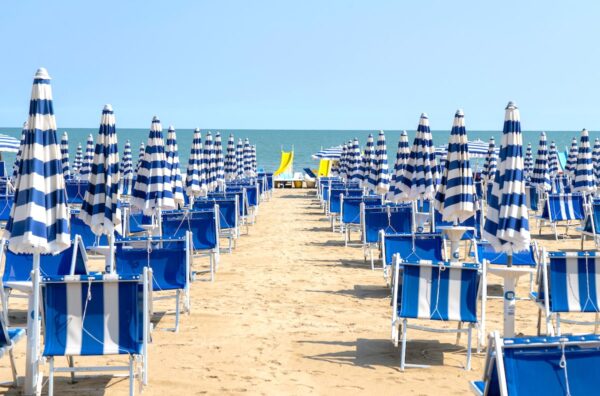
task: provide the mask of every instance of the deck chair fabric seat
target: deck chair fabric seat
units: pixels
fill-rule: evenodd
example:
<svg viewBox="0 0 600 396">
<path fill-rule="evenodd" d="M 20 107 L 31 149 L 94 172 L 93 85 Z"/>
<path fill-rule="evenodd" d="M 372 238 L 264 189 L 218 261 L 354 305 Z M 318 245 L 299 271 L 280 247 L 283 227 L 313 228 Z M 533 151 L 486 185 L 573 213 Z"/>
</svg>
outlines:
<svg viewBox="0 0 600 396">
<path fill-rule="evenodd" d="M 589 206 L 588 210 L 586 210 L 586 214 L 584 222 L 582 227 L 577 230 L 581 232 L 581 248 L 583 251 L 584 243 L 587 237 L 591 237 L 594 241 L 597 248 L 600 248 L 600 200 L 594 199 Z"/>
<path fill-rule="evenodd" d="M 4 320 L 5 314 L 1 314 L 0 317 L 0 359 L 6 354 L 10 355 L 9 356 L 12 373 L 13 381 L 13 385 L 17 385 L 17 375 L 16 364 L 13 352 L 13 348 L 16 343 L 23 339 L 26 334 L 26 330 L 22 328 L 8 328 L 8 327 Z"/>
<path fill-rule="evenodd" d="M 558 240 L 557 223 L 567 221 L 567 233 L 568 231 L 568 226 L 571 221 L 584 220 L 585 216 L 585 197 L 582 193 L 558 194 L 546 194 L 546 201 L 543 208 L 541 216 L 538 217 L 539 221 L 539 231 L 541 234 L 541 229 L 544 223 L 549 222 Z"/>
<path fill-rule="evenodd" d="M 204 198 L 195 200 L 193 206 L 193 210 L 214 210 L 218 207 L 221 236 L 227 238 L 229 243 L 228 249 L 230 254 L 235 243 L 234 241 L 240 236 L 239 224 L 238 196 L 232 196 L 221 198 Z"/>
<path fill-rule="evenodd" d="M 67 204 L 73 204 L 78 205 L 82 204 L 85 196 L 89 182 L 87 181 L 65 181 L 65 187 L 67 198 Z"/>
<path fill-rule="evenodd" d="M 489 242 L 485 241 L 482 241 L 477 244 L 477 254 L 476 261 L 482 264 L 485 259 L 489 264 L 500 265 L 508 265 L 508 255 L 504 252 L 497 252 Z M 537 246 L 534 241 L 529 250 L 512 253 L 512 264 L 516 266 L 528 266 L 535 267 L 537 266 L 536 251 Z"/>
<path fill-rule="evenodd" d="M 345 245 L 348 246 L 352 231 L 357 231 L 358 233 L 361 229 L 361 204 L 367 207 L 382 205 L 382 196 L 350 196 L 346 197 L 342 195 L 341 200 L 341 215 L 340 213 L 342 231 L 344 232 Z"/>
<path fill-rule="evenodd" d="M 464 227 L 469 227 L 469 229 L 465 231 L 461 238 L 462 241 L 469 240 L 479 240 L 481 237 L 481 210 L 477 210 L 474 216 L 472 216 L 464 221 L 459 223 L 458 225 Z M 442 219 L 442 214 L 437 210 L 434 211 L 435 232 L 440 232 L 439 226 L 453 226 L 453 223 Z"/>
<path fill-rule="evenodd" d="M 11 209 L 14 202 L 14 197 L 12 196 L 0 196 L 0 222 L 6 222 L 9 220 L 10 214 Z"/>
<path fill-rule="evenodd" d="M 70 221 L 70 230 L 72 239 L 76 235 L 80 235 L 84 248 L 89 249 L 98 246 L 104 246 L 108 245 L 108 239 L 106 235 L 97 236 L 97 235 L 93 233 L 89 225 L 79 218 L 79 210 L 71 210 Z"/>
</svg>

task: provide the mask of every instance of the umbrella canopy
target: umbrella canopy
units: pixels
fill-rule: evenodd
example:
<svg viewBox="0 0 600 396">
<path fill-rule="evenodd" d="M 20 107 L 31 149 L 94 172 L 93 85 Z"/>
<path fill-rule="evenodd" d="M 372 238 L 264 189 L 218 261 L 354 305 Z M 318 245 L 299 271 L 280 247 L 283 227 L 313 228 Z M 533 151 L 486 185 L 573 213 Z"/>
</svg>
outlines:
<svg viewBox="0 0 600 396">
<path fill-rule="evenodd" d="M 20 146 L 20 140 L 17 139 L 11 136 L 3 135 L 5 134 L 0 134 L 0 152 L 5 152 L 18 153 Z"/>
<path fill-rule="evenodd" d="M 141 165 L 145 155 L 145 146 L 144 142 L 141 142 L 139 149 L 138 156 L 138 160 L 136 164 L 136 169 L 135 171 L 136 175 Z"/>
<path fill-rule="evenodd" d="M 235 179 L 237 175 L 237 160 L 236 155 L 235 140 L 234 136 L 230 133 L 227 145 L 227 151 L 225 159 L 224 168 L 224 174 L 225 180 L 230 181 Z"/>
<path fill-rule="evenodd" d="M 173 126 L 169 126 L 165 154 L 167 163 L 167 167 L 172 188 L 173 196 L 176 206 L 181 207 L 184 205 L 183 185 L 181 173 L 176 132 Z"/>
<path fill-rule="evenodd" d="M 318 152 L 312 155 L 312 158 L 315 159 L 322 160 L 320 159 L 327 160 L 339 160 L 342 152 L 342 146 L 340 145 L 341 146 L 336 146 L 321 150 Z"/>
<path fill-rule="evenodd" d="M 418 199 L 416 198 L 431 199 L 434 197 L 436 187 L 435 184 L 439 176 L 436 167 L 435 152 L 430 129 L 427 114 L 423 113 L 421 116 L 414 141 L 410 152 L 405 171 L 400 181 L 400 189 L 407 195 L 408 199 Z"/>
<path fill-rule="evenodd" d="M 216 162 L 216 186 L 220 187 L 224 186 L 225 179 L 224 160 L 221 134 L 218 131 L 215 136 L 215 142 L 214 147 Z"/>
<path fill-rule="evenodd" d="M 13 171 L 11 179 L 11 183 L 14 185 L 15 182 L 19 171 L 20 162 L 23 144 L 25 140 L 26 132 L 28 128 L 28 123 L 27 121 L 23 123 L 23 128 L 22 130 L 19 150 L 17 152 L 14 164 L 13 165 Z"/>
<path fill-rule="evenodd" d="M 388 199 L 397 202 L 406 198 L 405 194 L 403 194 L 399 186 L 399 181 L 404 172 L 409 155 L 410 152 L 407 132 L 403 131 L 400 136 L 398 144 L 396 159 L 393 171 L 388 195 Z"/>
<path fill-rule="evenodd" d="M 371 168 L 375 159 L 375 154 L 374 139 L 372 134 L 369 134 L 367 140 L 364 151 L 360 167 L 361 176 L 362 180 L 362 186 L 368 190 L 373 190 L 375 186 L 371 184 L 370 176 Z"/>
<path fill-rule="evenodd" d="M 556 176 L 558 174 L 559 168 L 558 152 L 557 151 L 556 144 L 553 140 L 550 145 L 550 148 L 548 154 L 548 160 L 549 176 L 552 178 Z"/>
<path fill-rule="evenodd" d="M 173 196 L 169 174 L 166 163 L 165 147 L 160 120 L 155 116 L 152 121 L 143 159 L 137 173 L 135 184 L 132 193 L 132 205 L 140 209 L 147 215 L 151 215 L 162 209 L 176 209 Z"/>
<path fill-rule="evenodd" d="M 91 172 L 91 165 L 93 160 L 94 152 L 94 140 L 92 134 L 90 134 L 87 139 L 85 155 L 79 173 L 84 179 L 88 178 Z"/>
<path fill-rule="evenodd" d="M 244 177 L 244 158 L 243 143 L 241 138 L 240 138 L 237 143 L 236 147 L 236 151 L 237 173 L 237 178 L 240 179 Z"/>
<path fill-rule="evenodd" d="M 485 160 L 484 167 L 482 173 L 483 179 L 486 183 L 490 183 L 493 179 L 495 175 L 497 164 L 497 157 L 494 137 L 491 137 L 489 141 L 488 148 L 488 153 Z"/>
<path fill-rule="evenodd" d="M 9 243 L 8 248 L 14 253 L 59 253 L 70 246 L 69 217 L 61 159 L 61 153 L 56 134 L 56 122 L 53 110 L 51 80 L 46 70 L 40 67 L 35 75 L 31 95 L 28 123 L 22 147 L 18 173 L 15 183 L 14 203 L 3 234 Z"/>
<path fill-rule="evenodd" d="M 130 189 L 130 184 L 133 177 L 133 170 L 132 155 L 131 144 L 129 140 L 127 140 L 124 147 L 123 155 L 122 160 L 120 164 L 120 169 L 121 179 L 124 186 L 123 188 L 123 192 L 128 194 Z"/>
<path fill-rule="evenodd" d="M 473 178 L 473 173 L 470 164 L 470 160 L 467 135 L 466 131 L 463 111 L 459 109 L 455 114 L 448 146 L 447 164 L 444 170 L 438 190 L 435 197 L 435 204 L 436 208 L 441 214 L 444 221 L 457 223 L 462 222 L 471 217 L 475 214 L 475 190 Z"/>
<path fill-rule="evenodd" d="M 592 159 L 592 153 L 590 145 L 588 129 L 583 129 L 581 133 L 580 142 L 577 159 L 576 161 L 575 174 L 573 185 L 573 192 L 590 193 L 596 190 L 594 175 L 594 171 Z"/>
<path fill-rule="evenodd" d="M 361 160 L 360 147 L 359 142 L 357 138 L 355 138 L 348 152 L 348 162 L 347 160 L 348 168 L 348 181 L 355 182 L 361 182 L 361 172 L 360 168 Z"/>
<path fill-rule="evenodd" d="M 578 153 L 577 139 L 574 137 L 572 140 L 568 155 L 566 164 L 565 171 L 573 181 L 575 174 L 575 170 L 577 161 Z"/>
<path fill-rule="evenodd" d="M 470 158 L 486 158 L 488 153 L 489 144 L 479 139 L 468 142 L 468 150 Z M 437 157 L 446 157 L 448 151 L 446 145 L 444 145 L 435 147 L 435 153 Z M 497 149 L 496 152 L 497 155 Z"/>
<path fill-rule="evenodd" d="M 528 144 L 525 155 L 524 162 L 524 167 L 525 177 L 528 178 L 532 176 L 533 170 L 534 162 L 533 162 L 532 147 L 531 143 L 528 143 Z M 539 157 L 539 152 L 538 155 Z"/>
<path fill-rule="evenodd" d="M 214 153 L 214 149 L 213 138 L 211 132 L 208 132 L 205 138 L 204 146 L 203 151 L 203 162 L 206 175 L 206 183 L 209 191 L 214 191 L 216 186 L 216 158 Z"/>
<path fill-rule="evenodd" d="M 600 187 L 600 139 L 596 138 L 595 141 L 593 151 L 593 159 L 594 175 L 596 186 L 596 187 Z"/>
<path fill-rule="evenodd" d="M 206 174 L 204 170 L 203 153 L 203 149 L 201 133 L 199 128 L 196 128 L 194 132 L 192 146 L 189 158 L 185 184 L 186 188 L 186 192 L 190 198 L 194 198 L 206 195 L 208 188 L 206 184 Z"/>
<path fill-rule="evenodd" d="M 79 143 L 77 147 L 73 165 L 73 174 L 78 176 L 81 169 L 83 161 L 83 153 L 81 144 Z"/>
<path fill-rule="evenodd" d="M 339 175 L 341 179 L 345 180 L 348 176 L 347 171 L 348 167 L 347 165 L 348 149 L 348 145 L 347 143 L 342 145 L 342 153 L 340 158 L 339 167 Z"/>
<path fill-rule="evenodd" d="M 496 251 L 503 252 L 510 254 L 530 249 L 530 237 L 523 170 L 523 154 L 522 139 L 519 109 L 510 101 L 505 110 L 505 118 L 501 143 L 498 167 L 492 186 L 492 190 L 488 197 L 488 208 L 482 233 L 484 238 L 490 242 Z"/>
<path fill-rule="evenodd" d="M 252 156 L 251 149 L 248 138 L 246 138 L 244 142 L 243 156 L 244 162 L 244 175 L 247 177 L 253 177 L 252 166 Z"/>
<path fill-rule="evenodd" d="M 255 177 L 257 174 L 257 162 L 256 145 L 251 145 L 251 165 L 252 171 Z"/>
<path fill-rule="evenodd" d="M 106 104 L 102 112 L 100 126 L 91 167 L 91 173 L 89 177 L 89 182 L 79 216 L 81 220 L 89 226 L 94 234 L 99 235 L 105 234 L 112 236 L 114 232 L 122 234 L 121 221 L 121 212 L 118 208 L 120 175 L 119 170 L 119 158 L 114 113 L 111 105 Z"/>
<path fill-rule="evenodd" d="M 69 156 L 68 135 L 66 131 L 64 131 L 62 136 L 60 145 L 61 151 L 62 169 L 64 178 L 69 180 L 70 176 Z"/>
<path fill-rule="evenodd" d="M 551 191 L 551 184 L 549 176 L 547 143 L 546 136 L 545 132 L 542 132 L 540 136 L 539 146 L 530 182 L 532 186 L 536 186 L 539 190 L 546 191 Z"/>
<path fill-rule="evenodd" d="M 380 131 L 378 135 L 377 143 L 375 151 L 375 159 L 371 168 L 370 179 L 371 179 L 369 184 L 373 184 L 375 193 L 381 195 L 386 194 L 389 190 L 389 174 L 387 154 L 387 148 L 384 131 Z"/>
</svg>

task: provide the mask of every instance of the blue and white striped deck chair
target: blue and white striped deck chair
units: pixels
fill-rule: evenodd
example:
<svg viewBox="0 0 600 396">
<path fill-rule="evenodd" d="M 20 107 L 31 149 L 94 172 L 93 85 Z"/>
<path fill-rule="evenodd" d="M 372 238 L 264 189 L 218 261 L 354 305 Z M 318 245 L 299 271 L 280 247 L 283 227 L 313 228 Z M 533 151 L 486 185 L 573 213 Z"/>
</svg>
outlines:
<svg viewBox="0 0 600 396">
<path fill-rule="evenodd" d="M 65 181 L 65 186 L 67 197 L 67 203 L 71 205 L 82 205 L 84 198 L 89 182 L 87 181 L 70 181 Z"/>
<path fill-rule="evenodd" d="M 408 366 L 421 367 L 426 366 L 411 365 L 406 363 L 406 354 L 407 332 L 408 328 L 439 333 L 457 333 L 457 344 L 460 340 L 460 334 L 467 333 L 467 359 L 465 368 L 470 371 L 471 363 L 471 344 L 473 327 L 479 328 L 479 320 L 477 312 L 477 305 L 482 288 L 486 287 L 485 280 L 485 268 L 475 263 L 443 262 L 420 261 L 420 262 L 403 261 L 395 259 L 392 320 L 392 342 L 397 346 L 401 341 L 401 370 Z M 452 321 L 458 323 L 458 329 L 432 327 L 408 323 L 414 319 L 444 322 Z M 482 313 L 485 308 L 483 303 L 481 307 Z M 463 328 L 464 323 L 467 327 Z"/>
<path fill-rule="evenodd" d="M 531 396 L 542 395 L 546 396 L 585 395 L 597 394 L 600 384 L 600 335 L 587 335 L 552 337 L 501 338 L 495 331 L 490 337 L 484 367 L 483 380 L 470 382 L 472 391 L 479 396 L 517 396 L 526 395 Z"/>
<path fill-rule="evenodd" d="M 565 229 L 565 236 L 568 235 L 569 227 L 572 221 L 583 220 L 585 217 L 585 196 L 580 193 L 574 193 L 572 194 L 547 194 L 545 203 L 543 208 L 542 215 L 538 217 L 539 221 L 539 233 L 541 234 L 543 225 L 548 222 L 552 228 L 556 239 L 558 240 L 557 222 L 566 222 Z"/>
<path fill-rule="evenodd" d="M 151 293 L 150 280 L 152 271 L 144 270 L 143 275 L 128 276 L 115 274 L 50 277 L 42 277 L 42 287 L 44 327 L 44 349 L 43 354 L 49 361 L 48 395 L 52 396 L 54 389 L 54 373 L 67 372 L 73 375 L 77 372 L 106 371 L 127 371 L 129 375 L 129 394 L 134 395 L 134 380 L 137 378 L 141 385 L 147 383 L 149 320 Z M 129 355 L 129 365 L 115 366 L 74 367 L 73 357 L 106 356 L 109 355 Z M 69 361 L 69 367 L 55 367 L 54 358 L 58 356 L 66 356 Z"/>
<path fill-rule="evenodd" d="M 171 238 L 167 237 L 159 238 L 127 238 L 119 240 L 116 244 L 115 260 L 116 272 L 121 275 L 143 275 L 143 270 L 147 267 L 152 269 L 152 288 L 154 292 L 174 292 L 167 295 L 155 296 L 152 301 L 171 299 L 175 299 L 175 326 L 172 330 L 177 332 L 179 328 L 181 297 L 183 291 L 183 308 L 186 313 L 190 313 L 190 300 L 191 262 L 192 258 L 191 245 L 191 234 L 188 230 L 184 238 Z"/>
<path fill-rule="evenodd" d="M 543 312 L 545 319 L 547 335 L 561 335 L 561 323 L 577 325 L 594 325 L 594 332 L 598 330 L 600 307 L 600 259 L 600 252 L 547 252 L 542 252 L 541 275 L 538 292 L 533 292 L 532 297 L 536 299 L 540 308 L 540 319 Z M 566 313 L 592 314 L 596 315 L 594 321 L 571 320 L 563 317 Z M 538 331 L 541 331 L 541 320 L 538 320 Z"/>
<path fill-rule="evenodd" d="M 22 328 L 9 328 L 5 322 L 6 314 L 6 307 L 3 307 L 5 311 L 0 317 L 0 358 L 2 358 L 7 352 L 9 356 L 13 381 L 12 385 L 17 386 L 18 384 L 17 374 L 15 360 L 13 352 L 13 346 L 25 336 L 26 331 Z"/>
<path fill-rule="evenodd" d="M 371 264 L 371 268 L 375 270 L 375 259 L 372 251 L 377 248 L 380 243 L 380 231 L 387 233 L 394 234 L 413 233 L 413 205 L 410 203 L 407 204 L 389 204 L 378 206 L 366 206 L 361 203 L 361 229 L 364 254 L 365 260 L 369 257 Z"/>
<path fill-rule="evenodd" d="M 382 196 L 372 195 L 374 196 L 368 196 L 346 197 L 342 195 L 341 200 L 341 225 L 345 240 L 345 246 L 355 245 L 362 246 L 362 243 L 356 244 L 351 244 L 350 241 L 352 231 L 360 232 L 361 228 L 361 203 L 364 203 L 366 207 L 382 205 L 383 203 Z"/>
<path fill-rule="evenodd" d="M 220 216 L 220 236 L 228 239 L 228 252 L 231 253 L 236 240 L 240 236 L 239 219 L 239 212 L 238 195 L 231 195 L 220 198 L 203 198 L 195 200 L 192 209 L 195 210 L 200 210 L 215 209 L 215 205 L 218 205 L 218 209 Z"/>
<path fill-rule="evenodd" d="M 329 206 L 329 214 L 332 230 L 334 232 L 338 231 L 343 233 L 342 226 L 341 216 L 342 210 L 342 197 L 363 197 L 363 190 L 359 188 L 354 188 L 350 189 L 346 188 L 332 188 L 330 192 L 329 201 L 328 208 Z"/>
<path fill-rule="evenodd" d="M 584 222 L 582 227 L 576 229 L 581 232 L 581 249 L 583 250 L 586 237 L 591 237 L 594 241 L 596 248 L 600 248 L 600 200 L 593 200 L 591 204 L 586 205 L 586 214 Z"/>
<path fill-rule="evenodd" d="M 552 189 L 552 193 L 561 194 L 566 194 L 571 193 L 571 181 L 568 175 L 560 175 L 555 177 L 551 179 Z"/>
<path fill-rule="evenodd" d="M 538 211 L 539 207 L 539 195 L 537 187 L 527 184 L 526 187 L 526 202 L 529 209 L 532 213 L 536 213 Z"/>
</svg>

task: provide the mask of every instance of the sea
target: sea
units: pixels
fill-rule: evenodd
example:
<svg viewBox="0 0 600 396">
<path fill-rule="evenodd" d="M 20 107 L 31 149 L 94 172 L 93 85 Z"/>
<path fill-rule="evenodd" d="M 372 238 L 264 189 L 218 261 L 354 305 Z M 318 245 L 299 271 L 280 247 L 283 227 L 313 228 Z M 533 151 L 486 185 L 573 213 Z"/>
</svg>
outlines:
<svg viewBox="0 0 600 396">
<path fill-rule="evenodd" d="M 294 171 L 302 172 L 303 168 L 316 169 L 319 163 L 310 156 L 322 149 L 342 144 L 357 137 L 362 147 L 366 142 L 368 135 L 372 134 L 377 139 L 378 130 L 250 130 L 211 129 L 202 131 L 203 140 L 209 130 L 213 136 L 218 132 L 222 135 L 223 147 L 225 151 L 229 135 L 233 134 L 236 140 L 248 138 L 251 144 L 256 145 L 258 167 L 271 172 L 278 168 L 281 157 L 281 151 L 294 151 Z M 149 130 L 144 128 L 121 128 L 116 127 L 120 154 L 127 140 L 131 142 L 134 165 L 136 163 L 140 144 L 147 141 Z M 89 133 L 96 137 L 99 128 L 59 128 L 57 134 L 59 140 L 64 130 L 69 134 L 70 160 L 73 162 L 77 146 L 80 142 L 84 150 Z M 182 171 L 186 170 L 194 129 L 177 129 L 177 136 L 179 154 Z M 546 131 L 548 143 L 555 140 L 558 150 L 566 150 L 574 136 L 579 140 L 580 131 Z M 398 141 L 402 130 L 385 130 L 390 168 L 395 160 Z M 496 140 L 496 145 L 500 144 L 502 131 L 475 131 L 467 130 L 469 140 L 481 139 L 487 142 L 493 136 Z M 523 131 L 524 147 L 531 142 L 535 159 L 541 131 Z M 434 145 L 446 145 L 451 131 L 432 130 Z M 20 127 L 0 127 L 0 133 L 20 138 L 21 132 Z M 7 169 L 10 173 L 15 158 L 15 154 L 3 153 Z M 593 147 L 595 138 L 600 138 L 600 132 L 590 132 L 590 142 Z M 416 130 L 407 130 L 409 137 L 409 146 L 411 146 Z M 483 160 L 475 160 L 474 167 L 480 166 Z M 166 127 L 163 131 L 166 139 Z"/>
</svg>

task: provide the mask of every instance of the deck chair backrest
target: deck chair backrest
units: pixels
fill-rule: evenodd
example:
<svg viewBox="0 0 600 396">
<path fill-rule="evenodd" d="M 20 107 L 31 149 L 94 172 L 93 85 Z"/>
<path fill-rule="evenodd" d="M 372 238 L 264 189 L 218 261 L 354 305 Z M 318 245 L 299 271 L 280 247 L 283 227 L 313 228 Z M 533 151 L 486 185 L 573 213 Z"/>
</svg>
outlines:
<svg viewBox="0 0 600 396">
<path fill-rule="evenodd" d="M 470 217 L 464 221 L 459 223 L 459 226 L 467 227 L 471 227 L 473 229 L 466 230 L 462 237 L 462 240 L 480 239 L 481 233 L 481 210 L 476 210 L 475 215 Z M 444 221 L 442 218 L 442 214 L 437 210 L 434 211 L 435 221 L 435 226 L 436 232 L 440 232 L 438 227 L 445 226 L 451 226 L 454 224 L 452 222 Z"/>
<path fill-rule="evenodd" d="M 161 223 L 163 235 L 180 238 L 185 236 L 186 231 L 190 231 L 192 235 L 193 248 L 196 250 L 203 250 L 214 249 L 218 246 L 219 228 L 218 216 L 215 215 L 215 210 L 206 210 L 202 211 L 192 211 L 183 213 L 164 212 Z"/>
<path fill-rule="evenodd" d="M 445 321 L 450 320 L 473 323 L 477 322 L 477 303 L 479 291 L 480 274 L 478 265 L 469 263 L 414 263 L 406 262 L 403 267 L 401 293 L 397 293 L 401 297 L 397 303 L 400 307 L 400 317 L 409 318 L 416 318 Z"/>
<path fill-rule="evenodd" d="M 71 277 L 43 277 L 42 288 L 45 320 L 44 337 L 44 356 L 76 356 L 126 354 L 139 354 L 142 348 L 144 327 L 143 302 L 143 286 L 139 276 L 113 275 L 91 275 Z"/>
<path fill-rule="evenodd" d="M 246 186 L 246 192 L 247 196 L 248 206 L 252 207 L 260 205 L 259 204 L 260 196 L 259 189 L 259 185 L 257 184 L 253 184 L 255 185 L 250 185 Z"/>
<path fill-rule="evenodd" d="M 0 221 L 8 221 L 10 216 L 10 211 L 11 211 L 14 200 L 13 196 L 0 196 Z"/>
<path fill-rule="evenodd" d="M 508 255 L 504 252 L 497 252 L 489 242 L 485 241 L 477 244 L 476 255 L 477 253 L 476 261 L 482 264 L 485 259 L 489 264 L 502 265 L 508 265 Z M 533 243 L 528 250 L 519 252 L 513 253 L 512 258 L 512 264 L 517 265 L 530 266 L 535 267 L 537 262 L 536 257 L 536 247 L 535 242 Z"/>
<path fill-rule="evenodd" d="M 585 232 L 593 234 L 600 234 L 600 200 L 593 200 L 590 209 L 587 213 L 583 229 L 584 233 Z"/>
<path fill-rule="evenodd" d="M 382 252 L 386 265 L 393 265 L 393 258 L 396 254 L 411 251 L 413 247 L 413 236 L 410 234 L 386 234 L 381 230 Z"/>
<path fill-rule="evenodd" d="M 196 210 L 201 210 L 214 209 L 215 204 L 219 206 L 220 222 L 220 229 L 227 229 L 236 228 L 238 224 L 238 218 L 239 214 L 238 209 L 238 196 L 235 195 L 229 198 L 199 199 L 194 202 L 193 209 Z"/>
<path fill-rule="evenodd" d="M 341 213 L 341 196 L 348 197 L 358 197 L 362 196 L 363 192 L 361 189 L 351 189 L 342 188 L 338 189 L 331 189 L 330 193 L 329 202 L 329 213 Z"/>
<path fill-rule="evenodd" d="M 408 250 L 403 250 L 398 252 L 400 259 L 404 262 L 410 262 L 414 263 L 425 262 L 439 263 L 444 261 L 444 250 L 443 235 L 438 233 L 416 233 L 412 235 L 411 246 L 406 246 Z"/>
<path fill-rule="evenodd" d="M 369 206 L 362 205 L 361 214 L 361 220 L 363 231 L 363 243 L 373 243 L 378 242 L 380 229 L 387 233 L 392 233 L 396 234 L 411 233 L 413 228 L 413 223 L 412 204 L 391 204 L 392 205 Z"/>
<path fill-rule="evenodd" d="M 526 199 L 527 205 L 529 209 L 535 212 L 537 212 L 538 209 L 539 197 L 538 191 L 536 186 L 527 185 L 526 188 Z"/>
<path fill-rule="evenodd" d="M 552 191 L 553 193 L 562 194 L 566 194 L 571 193 L 571 185 L 570 180 L 568 176 L 558 176 L 552 179 Z"/>
<path fill-rule="evenodd" d="M 85 247 L 88 248 L 96 246 L 108 245 L 108 241 L 107 236 L 103 234 L 99 237 L 93 233 L 90 227 L 78 217 L 80 211 L 76 210 L 72 210 L 70 220 L 70 229 L 72 239 L 75 235 L 79 235 L 81 238 Z"/>
<path fill-rule="evenodd" d="M 88 184 L 90 184 L 86 181 L 69 181 L 65 182 L 65 186 L 67 197 L 67 202 L 70 204 L 82 204 Z"/>
<path fill-rule="evenodd" d="M 347 224 L 360 224 L 360 211 L 361 203 L 364 203 L 365 207 L 377 206 L 382 204 L 381 196 L 366 196 L 358 197 L 348 196 L 350 197 L 342 196 L 342 223 Z"/>
<path fill-rule="evenodd" d="M 548 194 L 542 217 L 542 218 L 547 219 L 552 222 L 556 221 L 579 220 L 584 219 L 584 195 L 577 193 L 571 194 Z"/>
<path fill-rule="evenodd" d="M 476 194 L 479 199 L 483 199 L 483 181 L 481 180 L 479 180 L 474 182 L 476 193 Z"/>
</svg>

